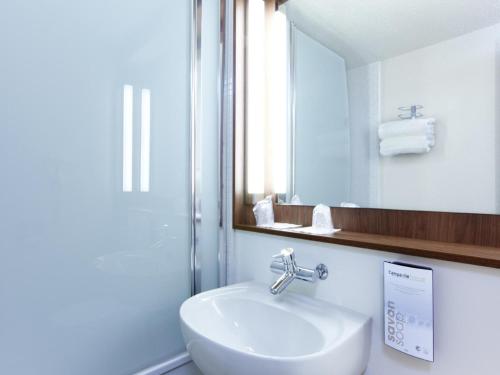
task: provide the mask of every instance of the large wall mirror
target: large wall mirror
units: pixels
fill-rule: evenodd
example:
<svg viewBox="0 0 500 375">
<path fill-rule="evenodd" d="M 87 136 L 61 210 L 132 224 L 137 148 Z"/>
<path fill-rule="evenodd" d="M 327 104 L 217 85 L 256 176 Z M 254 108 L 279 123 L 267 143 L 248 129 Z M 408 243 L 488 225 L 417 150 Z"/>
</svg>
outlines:
<svg viewBox="0 0 500 375">
<path fill-rule="evenodd" d="M 325 204 L 335 206 L 478 213 L 498 213 L 500 209 L 499 175 L 500 115 L 499 94 L 500 78 L 500 0 L 415 0 L 398 2 L 349 0 L 296 0 L 280 1 L 246 0 L 245 91 L 245 192 L 254 199 L 273 192 L 282 204 L 299 203 L 305 205 Z"/>
</svg>

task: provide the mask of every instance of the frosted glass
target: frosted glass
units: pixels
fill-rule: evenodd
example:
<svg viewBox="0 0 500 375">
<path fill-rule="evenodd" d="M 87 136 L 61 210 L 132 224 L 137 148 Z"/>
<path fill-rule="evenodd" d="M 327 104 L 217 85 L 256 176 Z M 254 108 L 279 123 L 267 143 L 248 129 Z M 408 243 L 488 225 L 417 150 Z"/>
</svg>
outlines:
<svg viewBox="0 0 500 375">
<path fill-rule="evenodd" d="M 189 254 L 190 231 L 189 119 L 190 1 L 138 0 L 32 0 L 28 1 L 2 1 L 0 5 L 0 219 L 0 374 L 41 375 L 110 375 L 129 374 L 158 363 L 184 350 L 178 323 L 178 307 L 190 294 Z M 123 189 L 124 85 L 133 87 L 131 189 Z M 150 168 L 141 193 L 141 90 L 148 90 L 150 96 L 149 141 L 149 161 L 144 151 L 142 166 Z"/>
<path fill-rule="evenodd" d="M 294 32 L 295 52 L 294 56 L 295 68 L 295 92 L 296 96 L 295 117 L 295 193 L 299 195 L 303 203 L 313 205 L 321 203 L 336 207 L 343 201 L 349 201 L 350 176 L 351 170 L 350 160 L 348 110 L 346 71 L 345 61 L 335 53 L 295 28 Z"/>
</svg>

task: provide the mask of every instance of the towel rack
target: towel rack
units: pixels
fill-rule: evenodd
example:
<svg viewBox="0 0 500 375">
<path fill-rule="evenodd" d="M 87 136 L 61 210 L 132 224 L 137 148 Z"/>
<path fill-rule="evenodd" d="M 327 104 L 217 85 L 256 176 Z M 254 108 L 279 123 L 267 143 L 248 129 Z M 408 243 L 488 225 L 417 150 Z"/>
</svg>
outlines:
<svg viewBox="0 0 500 375">
<path fill-rule="evenodd" d="M 417 112 L 419 110 L 423 108 L 425 108 L 421 105 L 410 105 L 412 106 L 407 106 L 399 107 L 398 110 L 406 112 L 411 112 L 408 114 L 400 114 L 398 117 L 401 119 L 413 119 L 418 118 L 423 116 L 421 113 Z"/>
</svg>

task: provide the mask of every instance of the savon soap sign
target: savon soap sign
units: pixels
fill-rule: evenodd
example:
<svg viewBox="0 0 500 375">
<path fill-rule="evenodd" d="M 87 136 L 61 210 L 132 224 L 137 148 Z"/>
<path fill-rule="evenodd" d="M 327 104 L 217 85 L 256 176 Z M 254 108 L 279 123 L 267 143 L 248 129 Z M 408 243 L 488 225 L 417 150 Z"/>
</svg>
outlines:
<svg viewBox="0 0 500 375">
<path fill-rule="evenodd" d="M 398 263 L 384 262 L 384 298 L 385 344 L 406 354 L 429 361 L 434 361 L 433 344 L 433 306 L 432 283 L 432 269 Z"/>
</svg>

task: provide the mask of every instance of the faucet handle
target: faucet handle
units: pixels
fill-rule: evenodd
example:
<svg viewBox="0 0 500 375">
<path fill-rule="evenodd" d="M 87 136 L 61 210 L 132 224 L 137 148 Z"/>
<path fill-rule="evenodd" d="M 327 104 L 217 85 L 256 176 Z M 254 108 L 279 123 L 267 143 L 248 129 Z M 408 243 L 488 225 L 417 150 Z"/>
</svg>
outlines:
<svg viewBox="0 0 500 375">
<path fill-rule="evenodd" d="M 273 258 L 281 259 L 285 267 L 285 270 L 288 271 L 295 270 L 296 266 L 295 259 L 294 251 L 293 248 L 285 248 L 280 251 L 280 253 L 273 255 Z"/>
<path fill-rule="evenodd" d="M 271 257 L 275 258 L 278 258 L 283 260 L 286 258 L 294 258 L 294 252 L 293 248 L 285 248 L 281 250 L 280 253 L 276 254 Z"/>
</svg>

